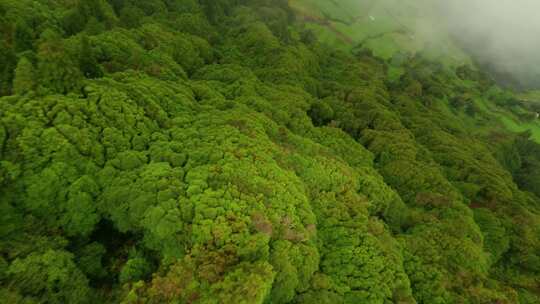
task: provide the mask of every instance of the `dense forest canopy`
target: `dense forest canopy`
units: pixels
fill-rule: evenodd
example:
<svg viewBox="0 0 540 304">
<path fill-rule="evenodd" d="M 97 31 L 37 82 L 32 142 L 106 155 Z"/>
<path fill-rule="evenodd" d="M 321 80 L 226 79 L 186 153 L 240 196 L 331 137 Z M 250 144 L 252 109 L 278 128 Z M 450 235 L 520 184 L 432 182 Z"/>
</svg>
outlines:
<svg viewBox="0 0 540 304">
<path fill-rule="evenodd" d="M 538 92 L 519 94 L 498 86 L 492 77 L 470 61 L 461 65 L 447 64 L 422 51 L 391 56 L 366 44 L 345 48 L 327 44 L 325 35 L 313 28 L 314 23 L 346 40 L 333 21 L 309 15 L 296 0 L 0 0 L 0 303 L 426 303 L 540 303 L 540 133 Z"/>
</svg>

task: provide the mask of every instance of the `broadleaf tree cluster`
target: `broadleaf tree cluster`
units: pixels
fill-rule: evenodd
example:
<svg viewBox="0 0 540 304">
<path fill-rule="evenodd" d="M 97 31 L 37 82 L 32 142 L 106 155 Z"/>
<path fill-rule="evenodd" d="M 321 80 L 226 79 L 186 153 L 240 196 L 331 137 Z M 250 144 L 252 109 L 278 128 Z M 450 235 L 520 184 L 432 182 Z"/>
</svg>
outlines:
<svg viewBox="0 0 540 304">
<path fill-rule="evenodd" d="M 480 73 L 465 73 L 470 67 L 453 70 L 416 54 L 403 62 L 404 75 L 394 81 L 388 78 L 389 63 L 366 52 L 349 53 L 318 43 L 315 35 L 303 27 L 285 1 L 257 0 L 92 0 L 62 1 L 0 0 L 0 255 L 0 303 L 494 303 L 538 303 L 540 299 L 540 145 L 531 140 L 529 133 L 515 134 L 505 130 L 496 117 L 478 105 L 476 100 L 489 100 L 496 85 Z"/>
</svg>

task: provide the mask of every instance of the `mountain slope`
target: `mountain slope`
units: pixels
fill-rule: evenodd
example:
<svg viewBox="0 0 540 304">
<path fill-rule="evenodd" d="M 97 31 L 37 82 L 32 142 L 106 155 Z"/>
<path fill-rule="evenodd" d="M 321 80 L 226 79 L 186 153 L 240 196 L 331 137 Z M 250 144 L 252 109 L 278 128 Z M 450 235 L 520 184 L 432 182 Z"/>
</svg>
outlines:
<svg viewBox="0 0 540 304">
<path fill-rule="evenodd" d="M 419 54 L 424 58 L 434 61 L 452 69 L 465 65 L 473 64 L 472 56 L 487 65 L 488 59 L 482 59 L 481 51 L 476 50 L 470 53 L 463 49 L 446 26 L 446 19 L 441 15 L 439 3 L 435 1 L 398 1 L 392 0 L 374 1 L 368 0 L 336 1 L 292 0 L 290 4 L 299 17 L 299 21 L 307 28 L 314 31 L 322 42 L 346 50 L 360 51 L 368 50 L 376 56 L 388 62 L 388 76 L 391 81 L 403 75 L 407 57 Z M 520 93 L 513 99 L 520 99 L 520 104 L 507 102 L 495 104 L 489 101 L 478 101 L 477 107 L 483 107 L 497 115 L 502 123 L 510 130 L 517 132 L 531 131 L 535 140 L 540 143 L 540 121 L 534 117 L 538 110 L 531 101 L 520 97 L 524 93 Z M 519 79 L 520 75 L 512 75 L 515 71 L 500 71 L 492 77 L 500 78 L 505 75 Z"/>
<path fill-rule="evenodd" d="M 527 133 L 510 133 L 491 107 L 509 111 L 496 105 L 514 98 L 471 66 L 446 64 L 426 55 L 404 56 L 395 75 L 392 64 L 376 54 L 327 46 L 324 34 L 311 31 L 304 21 L 318 22 L 320 16 L 297 15 L 298 5 L 284 1 L 127 1 L 98 0 L 75 2 L 0 0 L 2 61 L 3 96 L 0 100 L 0 282 L 0 301 L 7 303 L 538 303 L 538 275 L 540 271 L 540 148 Z"/>
</svg>

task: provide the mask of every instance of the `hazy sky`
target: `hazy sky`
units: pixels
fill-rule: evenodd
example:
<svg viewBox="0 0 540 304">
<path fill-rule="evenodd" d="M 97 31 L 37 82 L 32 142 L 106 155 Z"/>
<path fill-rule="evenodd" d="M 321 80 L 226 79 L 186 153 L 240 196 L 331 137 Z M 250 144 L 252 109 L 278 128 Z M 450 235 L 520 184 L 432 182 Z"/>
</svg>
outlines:
<svg viewBox="0 0 540 304">
<path fill-rule="evenodd" d="M 533 78 L 538 75 L 537 83 L 540 83 L 540 0 L 438 0 L 441 12 L 454 36 L 461 41 L 480 59 L 489 62 L 500 69 L 512 72 L 522 80 Z"/>
</svg>

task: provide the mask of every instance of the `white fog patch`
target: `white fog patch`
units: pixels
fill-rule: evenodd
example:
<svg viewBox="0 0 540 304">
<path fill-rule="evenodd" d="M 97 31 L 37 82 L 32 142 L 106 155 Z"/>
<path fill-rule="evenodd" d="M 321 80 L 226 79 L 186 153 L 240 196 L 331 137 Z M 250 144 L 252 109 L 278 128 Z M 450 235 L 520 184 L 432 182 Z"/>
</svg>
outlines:
<svg viewBox="0 0 540 304">
<path fill-rule="evenodd" d="M 472 53 L 481 64 L 488 65 L 497 72 L 508 74 L 523 86 L 537 86 L 540 82 L 540 0 L 438 0 L 437 4 L 442 17 L 453 36 Z"/>
</svg>

